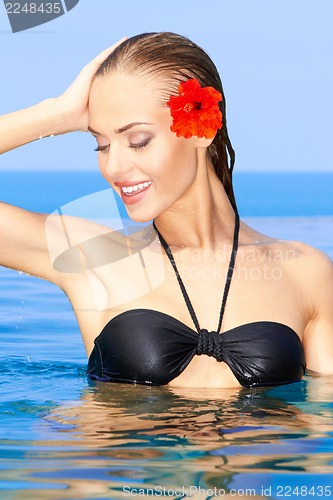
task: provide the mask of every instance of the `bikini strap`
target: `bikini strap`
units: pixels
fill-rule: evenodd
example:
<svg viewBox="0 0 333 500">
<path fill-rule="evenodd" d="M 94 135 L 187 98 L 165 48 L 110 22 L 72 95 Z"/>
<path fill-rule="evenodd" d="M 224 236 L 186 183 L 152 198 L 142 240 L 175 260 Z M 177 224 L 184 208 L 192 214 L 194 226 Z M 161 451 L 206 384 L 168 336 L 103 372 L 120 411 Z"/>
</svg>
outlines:
<svg viewBox="0 0 333 500">
<path fill-rule="evenodd" d="M 234 269 L 238 246 L 239 229 L 240 223 L 237 209 L 235 212 L 235 223 L 232 249 L 224 290 L 221 307 L 218 326 L 216 332 L 220 333 L 223 317 Z M 179 284 L 185 301 L 193 322 L 199 334 L 200 334 L 201 330 L 200 326 L 186 290 L 177 268 L 172 252 L 167 243 L 156 227 L 154 220 L 153 225 L 158 235 L 160 241 L 167 255 L 176 275 Z"/>
<path fill-rule="evenodd" d="M 235 223 L 233 239 L 233 244 L 228 269 L 224 290 L 221 307 L 219 321 L 218 326 L 216 331 L 219 333 L 221 328 L 222 322 L 227 300 L 233 274 L 238 247 L 239 231 L 240 223 L 238 211 L 236 209 L 235 214 Z"/>
</svg>

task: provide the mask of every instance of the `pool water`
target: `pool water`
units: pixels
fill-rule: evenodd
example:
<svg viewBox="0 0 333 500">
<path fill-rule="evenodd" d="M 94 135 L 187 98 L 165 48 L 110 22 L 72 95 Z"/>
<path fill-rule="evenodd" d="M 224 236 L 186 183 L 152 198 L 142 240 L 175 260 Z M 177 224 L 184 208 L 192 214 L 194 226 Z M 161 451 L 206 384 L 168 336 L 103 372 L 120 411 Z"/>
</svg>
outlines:
<svg viewBox="0 0 333 500">
<path fill-rule="evenodd" d="M 210 498 L 228 496 L 232 498 L 333 498 L 333 376 L 322 376 L 308 373 L 303 381 L 275 388 L 224 390 L 184 390 L 156 387 L 95 383 L 85 378 L 86 356 L 74 314 L 65 295 L 51 283 L 0 267 L 1 321 L 0 326 L 1 355 L 0 422 L 0 499 L 124 498 L 136 496 L 140 498 Z M 242 217 L 246 222 L 262 232 L 281 238 L 301 240 L 323 250 L 333 259 L 333 215 L 316 216 Z"/>
</svg>

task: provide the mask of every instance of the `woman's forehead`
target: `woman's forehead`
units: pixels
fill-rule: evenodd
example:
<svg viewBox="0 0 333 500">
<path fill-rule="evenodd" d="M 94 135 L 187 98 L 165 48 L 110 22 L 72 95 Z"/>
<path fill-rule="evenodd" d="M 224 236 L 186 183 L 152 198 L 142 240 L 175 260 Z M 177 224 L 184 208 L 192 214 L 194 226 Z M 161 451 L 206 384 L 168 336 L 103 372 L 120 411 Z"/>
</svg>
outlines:
<svg viewBox="0 0 333 500">
<path fill-rule="evenodd" d="M 90 100 L 96 100 L 109 98 L 113 101 L 137 101 L 144 100 L 148 97 L 151 99 L 156 97 L 161 93 L 163 86 L 161 79 L 150 75 L 140 74 L 131 74 L 119 72 L 113 72 L 102 77 L 96 77 L 91 87 Z"/>
<path fill-rule="evenodd" d="M 162 104 L 161 82 L 156 79 L 148 78 L 141 76 L 130 76 L 116 73 L 96 78 L 92 85 L 89 102 L 90 126 L 98 130 L 106 124 L 108 128 L 113 124 L 115 128 L 121 127 L 125 124 L 133 122 L 155 122 L 161 120 L 161 111 L 168 112 L 167 106 Z"/>
</svg>

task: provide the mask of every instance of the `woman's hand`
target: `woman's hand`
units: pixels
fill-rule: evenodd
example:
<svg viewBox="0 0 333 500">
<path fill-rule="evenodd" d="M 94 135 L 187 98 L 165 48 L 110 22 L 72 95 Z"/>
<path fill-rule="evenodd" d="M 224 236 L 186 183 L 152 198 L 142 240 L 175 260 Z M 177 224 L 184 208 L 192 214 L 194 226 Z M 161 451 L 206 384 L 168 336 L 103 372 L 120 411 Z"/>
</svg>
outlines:
<svg viewBox="0 0 333 500">
<path fill-rule="evenodd" d="M 102 63 L 113 51 L 117 47 L 127 39 L 124 37 L 112 46 L 104 50 L 81 70 L 81 71 L 77 77 L 64 93 L 56 99 L 57 104 L 63 115 L 65 128 L 64 132 L 68 132 L 76 130 L 87 131 L 88 125 L 88 103 L 90 90 L 93 78 L 97 70 Z"/>
<path fill-rule="evenodd" d="M 125 37 L 111 47 L 102 52 L 88 64 L 84 67 L 76 79 L 62 95 L 56 98 L 49 98 L 31 107 L 5 115 L 0 116 L 0 154 L 23 145 L 40 138 L 52 135 L 58 135 L 77 130 L 86 131 L 88 126 L 88 109 L 89 93 L 93 78 L 99 66 L 115 48 L 127 38 Z"/>
</svg>

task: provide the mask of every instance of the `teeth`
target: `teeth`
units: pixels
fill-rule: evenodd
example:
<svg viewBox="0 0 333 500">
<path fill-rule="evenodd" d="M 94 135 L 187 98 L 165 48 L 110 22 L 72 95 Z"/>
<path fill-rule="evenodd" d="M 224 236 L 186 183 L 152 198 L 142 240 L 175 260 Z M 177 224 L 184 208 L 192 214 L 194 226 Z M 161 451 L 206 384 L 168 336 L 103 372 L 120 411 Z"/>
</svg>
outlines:
<svg viewBox="0 0 333 500">
<path fill-rule="evenodd" d="M 151 181 L 147 181 L 149 182 L 140 183 L 140 184 L 121 188 L 123 192 L 127 194 L 130 193 L 135 192 L 144 188 L 146 188 L 151 185 Z"/>
</svg>

